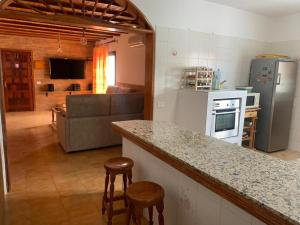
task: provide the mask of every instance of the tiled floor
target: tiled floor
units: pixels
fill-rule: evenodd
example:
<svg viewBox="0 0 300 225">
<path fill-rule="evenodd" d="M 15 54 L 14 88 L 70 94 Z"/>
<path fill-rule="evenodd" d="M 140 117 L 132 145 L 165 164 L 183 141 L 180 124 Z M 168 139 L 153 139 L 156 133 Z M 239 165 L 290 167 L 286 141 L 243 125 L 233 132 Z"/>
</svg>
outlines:
<svg viewBox="0 0 300 225">
<path fill-rule="evenodd" d="M 7 197 L 7 221 L 6 225 L 100 225 L 105 224 L 106 218 L 102 218 L 100 211 L 100 201 L 102 196 L 104 184 L 104 175 L 103 162 L 109 158 L 121 155 L 121 147 L 117 147 L 67 154 L 59 146 L 55 132 L 49 125 L 51 117 L 50 112 L 40 112 L 38 113 L 8 113 L 7 116 L 9 169 L 11 180 L 11 192 Z M 124 215 L 115 219 L 114 224 L 119 225 L 124 223 Z M 121 188 L 120 178 L 117 182 L 117 189 Z"/>
<path fill-rule="evenodd" d="M 8 153 L 11 182 L 11 192 L 7 197 L 7 220 L 6 225 L 102 225 L 106 224 L 106 217 L 102 218 L 100 211 L 100 203 L 103 191 L 104 174 L 103 163 L 108 158 L 121 155 L 121 147 L 117 147 L 66 154 L 60 147 L 54 130 L 49 126 L 51 118 L 51 112 L 26 112 L 22 113 L 8 113 L 6 116 L 7 122 L 9 154 Z M 272 155 L 287 160 L 292 160 L 300 158 L 300 152 L 294 151 L 284 151 L 271 154 Z M 124 216 L 116 217 L 113 225 L 119 225 L 124 224 Z M 116 183 L 119 190 L 121 187 L 121 183 L 119 178 Z"/>
</svg>

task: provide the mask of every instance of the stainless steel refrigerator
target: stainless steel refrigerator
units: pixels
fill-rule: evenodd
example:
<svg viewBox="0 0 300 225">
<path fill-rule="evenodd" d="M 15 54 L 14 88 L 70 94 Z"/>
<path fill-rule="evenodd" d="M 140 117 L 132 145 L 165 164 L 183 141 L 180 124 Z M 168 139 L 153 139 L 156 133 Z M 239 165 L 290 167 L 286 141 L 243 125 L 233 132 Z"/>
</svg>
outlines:
<svg viewBox="0 0 300 225">
<path fill-rule="evenodd" d="M 292 113 L 293 103 L 296 83 L 297 69 L 297 62 L 292 60 L 284 59 L 254 59 L 251 64 L 250 81 L 250 86 L 254 87 L 253 92 L 257 92 L 260 93 L 260 110 L 258 116 L 255 144 L 255 148 L 268 152 L 272 152 L 287 149 L 288 147 L 289 135 Z"/>
</svg>

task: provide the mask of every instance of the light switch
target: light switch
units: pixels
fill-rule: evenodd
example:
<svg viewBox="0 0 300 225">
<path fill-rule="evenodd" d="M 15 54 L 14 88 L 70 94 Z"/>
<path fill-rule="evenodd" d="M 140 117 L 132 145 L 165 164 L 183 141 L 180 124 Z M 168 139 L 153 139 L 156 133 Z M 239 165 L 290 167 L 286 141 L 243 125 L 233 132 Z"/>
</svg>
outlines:
<svg viewBox="0 0 300 225">
<path fill-rule="evenodd" d="M 41 85 L 42 83 L 42 81 L 37 81 L 36 83 L 37 85 Z"/>
</svg>

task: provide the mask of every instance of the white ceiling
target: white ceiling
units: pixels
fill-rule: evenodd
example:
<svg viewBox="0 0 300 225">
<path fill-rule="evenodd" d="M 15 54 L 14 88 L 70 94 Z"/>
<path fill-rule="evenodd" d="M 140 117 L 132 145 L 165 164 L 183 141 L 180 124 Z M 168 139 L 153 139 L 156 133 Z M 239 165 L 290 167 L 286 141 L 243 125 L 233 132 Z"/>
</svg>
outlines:
<svg viewBox="0 0 300 225">
<path fill-rule="evenodd" d="M 245 10 L 259 14 L 265 15 L 268 16 L 284 16 L 297 13 L 300 12 L 300 0 L 206 0 L 212 2 L 213 2 L 224 5 Z"/>
</svg>

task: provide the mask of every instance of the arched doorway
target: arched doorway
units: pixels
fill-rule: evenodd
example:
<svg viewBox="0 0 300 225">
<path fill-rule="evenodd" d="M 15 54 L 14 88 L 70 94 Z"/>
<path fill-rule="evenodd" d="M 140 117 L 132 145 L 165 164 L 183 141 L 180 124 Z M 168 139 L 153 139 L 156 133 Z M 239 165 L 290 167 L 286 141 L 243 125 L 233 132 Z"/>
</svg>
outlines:
<svg viewBox="0 0 300 225">
<path fill-rule="evenodd" d="M 144 90 L 145 96 L 144 111 L 145 119 L 151 120 L 153 116 L 153 94 L 154 72 L 154 30 L 141 11 L 133 4 L 127 0 L 38 0 L 2 0 L 0 4 L 0 34 L 22 35 L 30 37 L 50 37 L 57 38 L 58 32 L 63 40 L 80 40 L 83 30 L 88 41 L 100 40 L 108 38 L 118 36 L 124 33 L 135 33 L 145 35 L 144 43 L 146 51 L 145 76 Z M 2 81 L 0 85 L 2 93 L 4 85 Z M 1 94 L 1 103 L 3 103 L 3 95 Z M 1 112 L 5 108 L 1 105 Z"/>
<path fill-rule="evenodd" d="M 74 39 L 79 38 L 82 34 L 82 30 L 84 30 L 87 38 L 92 40 L 94 38 L 104 38 L 117 36 L 123 33 L 139 33 L 145 36 L 146 59 L 145 68 L 145 119 L 152 119 L 153 113 L 153 91 L 154 69 L 154 30 L 143 14 L 134 4 L 127 0 L 58 0 L 54 1 L 46 0 L 37 1 L 33 0 L 3 0 L 0 4 L 0 22 L 1 26 L 0 30 L 0 34 L 4 33 L 9 34 L 16 35 L 21 33 L 28 36 L 57 36 L 57 33 L 60 33 L 61 37 L 67 39 Z"/>
</svg>

